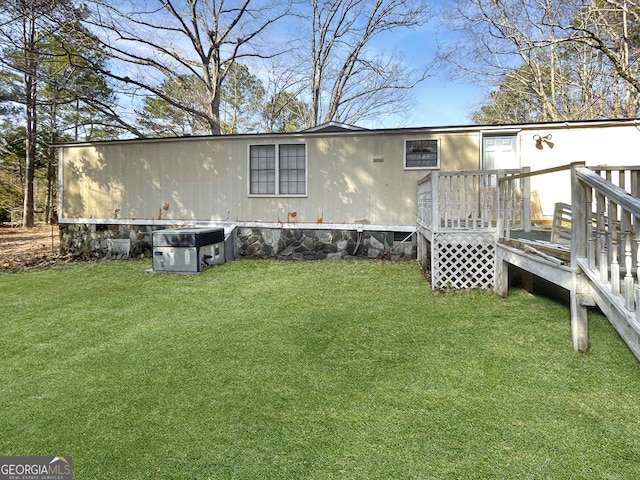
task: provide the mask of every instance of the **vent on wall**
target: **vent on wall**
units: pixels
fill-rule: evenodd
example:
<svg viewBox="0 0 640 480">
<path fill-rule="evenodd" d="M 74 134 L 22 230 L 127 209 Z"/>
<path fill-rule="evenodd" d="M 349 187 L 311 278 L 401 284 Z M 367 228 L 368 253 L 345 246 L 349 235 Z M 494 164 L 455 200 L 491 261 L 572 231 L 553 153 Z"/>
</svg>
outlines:
<svg viewBox="0 0 640 480">
<path fill-rule="evenodd" d="M 108 251 L 107 258 L 111 257 L 122 258 L 129 258 L 130 254 L 131 240 L 129 239 L 107 239 L 107 247 Z"/>
</svg>

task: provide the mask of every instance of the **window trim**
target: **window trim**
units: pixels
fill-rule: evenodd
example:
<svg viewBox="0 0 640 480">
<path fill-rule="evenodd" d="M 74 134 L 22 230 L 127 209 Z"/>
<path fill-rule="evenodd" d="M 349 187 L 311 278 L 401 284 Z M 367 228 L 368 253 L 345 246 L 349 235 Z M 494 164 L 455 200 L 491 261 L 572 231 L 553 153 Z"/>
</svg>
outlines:
<svg viewBox="0 0 640 480">
<path fill-rule="evenodd" d="M 271 198 L 276 197 L 303 198 L 308 197 L 308 147 L 307 142 L 262 142 L 258 143 L 249 143 L 247 146 L 247 196 L 252 198 L 267 197 Z M 304 158 L 305 180 L 304 187 L 305 193 L 299 194 L 286 194 L 280 193 L 280 145 L 300 145 L 304 146 Z M 275 150 L 275 193 L 251 193 L 251 148 L 255 146 L 274 146 Z"/>
<path fill-rule="evenodd" d="M 403 159 L 403 166 L 404 170 L 437 170 L 441 168 L 441 137 L 421 137 L 417 138 L 404 138 Z M 437 153 L 436 151 L 437 158 L 435 166 L 425 166 L 411 167 L 407 166 L 407 146 L 408 142 L 415 141 L 425 141 L 423 140 L 436 141 Z"/>
</svg>

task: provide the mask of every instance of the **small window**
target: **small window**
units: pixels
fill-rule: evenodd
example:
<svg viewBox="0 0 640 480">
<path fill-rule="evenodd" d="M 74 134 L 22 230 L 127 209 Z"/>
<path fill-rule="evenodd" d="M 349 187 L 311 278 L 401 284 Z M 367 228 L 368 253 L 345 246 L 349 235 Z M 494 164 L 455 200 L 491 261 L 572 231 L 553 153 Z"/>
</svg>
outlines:
<svg viewBox="0 0 640 480">
<path fill-rule="evenodd" d="M 432 169 L 439 168 L 440 164 L 440 139 L 417 139 L 415 140 L 406 140 L 405 145 L 405 169 Z"/>
<path fill-rule="evenodd" d="M 271 144 L 269 145 L 249 145 L 249 195 L 271 195 L 294 196 L 305 196 L 307 185 L 307 169 L 306 144 Z"/>
</svg>

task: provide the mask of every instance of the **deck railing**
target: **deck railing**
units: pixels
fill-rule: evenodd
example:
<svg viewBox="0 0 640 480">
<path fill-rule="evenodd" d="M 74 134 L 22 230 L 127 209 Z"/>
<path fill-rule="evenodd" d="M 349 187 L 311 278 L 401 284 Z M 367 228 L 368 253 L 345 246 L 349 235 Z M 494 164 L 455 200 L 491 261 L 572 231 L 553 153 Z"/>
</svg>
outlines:
<svg viewBox="0 0 640 480">
<path fill-rule="evenodd" d="M 640 358 L 640 167 L 608 167 L 586 168 L 583 162 L 536 171 L 474 171 L 432 172 L 418 182 L 418 256 L 422 265 L 431 268 L 433 288 L 482 288 L 493 285 L 496 292 L 506 296 L 508 289 L 508 265 L 514 265 L 533 275 L 538 275 L 570 291 L 572 342 L 576 350 L 588 351 L 587 305 L 598 305 L 636 356 Z M 527 231 L 531 226 L 531 182 L 534 176 L 570 170 L 571 190 L 571 206 L 563 205 L 562 215 L 555 215 L 563 225 L 563 247 L 554 250 L 554 235 L 545 243 L 532 235 L 522 235 L 519 241 L 495 242 L 509 237 L 517 230 Z M 554 251 L 570 262 L 551 262 Z M 536 243 L 542 247 L 526 249 L 527 245 Z M 523 251 L 518 250 L 519 243 L 525 245 Z M 567 253 L 570 241 L 570 261 Z M 541 249 L 551 252 L 546 255 Z"/>
<path fill-rule="evenodd" d="M 640 355 L 640 203 L 638 195 L 640 167 L 613 167 L 590 169 L 574 163 L 571 178 L 572 198 L 571 261 L 575 269 L 575 290 L 572 294 L 572 332 L 574 347 L 579 350 L 588 348 L 586 304 L 580 299 L 591 299 L 604 313 L 638 359 Z"/>
<path fill-rule="evenodd" d="M 501 209 L 498 219 L 498 237 L 501 239 L 510 239 L 513 231 L 529 231 L 531 227 L 531 202 L 532 194 L 530 185 L 532 178 L 564 171 L 570 171 L 572 164 L 533 171 L 526 169 L 519 173 L 502 176 L 498 179 L 499 185 L 501 204 Z M 523 204 L 521 206 L 513 200 L 519 196 L 522 191 Z"/>
<path fill-rule="evenodd" d="M 640 184 L 640 168 L 612 167 L 590 169 L 576 166 L 572 180 L 575 184 L 577 199 L 575 200 L 573 220 L 572 233 L 572 255 L 581 267 L 588 275 L 591 281 L 617 301 L 640 323 L 640 241 L 640 200 L 637 195 Z"/>
<path fill-rule="evenodd" d="M 499 177 L 519 173 L 521 170 L 474 170 L 472 171 L 434 171 L 428 174 L 418 182 L 418 225 L 433 231 L 449 230 L 475 230 L 496 228 L 500 202 L 497 186 Z M 509 211 L 514 212 L 522 212 L 523 198 L 527 198 L 524 189 L 520 187 L 519 191 L 514 190 L 510 200 Z"/>
</svg>

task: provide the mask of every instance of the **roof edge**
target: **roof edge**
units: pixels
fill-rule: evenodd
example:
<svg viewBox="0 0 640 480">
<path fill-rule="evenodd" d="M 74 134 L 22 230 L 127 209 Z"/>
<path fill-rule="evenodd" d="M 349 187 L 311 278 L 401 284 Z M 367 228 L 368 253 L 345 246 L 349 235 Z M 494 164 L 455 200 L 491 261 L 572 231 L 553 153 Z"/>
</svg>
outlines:
<svg viewBox="0 0 640 480">
<path fill-rule="evenodd" d="M 328 123 L 297 132 L 267 133 L 247 133 L 224 135 L 158 137 L 136 138 L 92 141 L 62 142 L 51 145 L 57 148 L 86 145 L 94 145 L 124 143 L 134 143 L 211 140 L 229 140 L 243 138 L 267 139 L 272 138 L 302 138 L 309 134 L 318 135 L 347 135 L 396 134 L 414 135 L 442 133 L 481 132 L 479 133 L 541 129 L 580 128 L 599 126 L 605 127 L 620 126 L 634 126 L 640 129 L 640 118 L 634 119 L 610 119 L 548 122 L 513 124 L 495 124 L 444 126 L 433 126 L 369 129 L 343 124 L 338 124 L 338 129 L 334 124 L 331 129 L 326 129 Z M 343 125 L 347 128 L 339 128 Z"/>
</svg>

